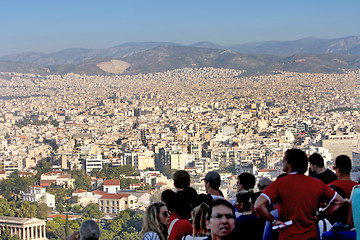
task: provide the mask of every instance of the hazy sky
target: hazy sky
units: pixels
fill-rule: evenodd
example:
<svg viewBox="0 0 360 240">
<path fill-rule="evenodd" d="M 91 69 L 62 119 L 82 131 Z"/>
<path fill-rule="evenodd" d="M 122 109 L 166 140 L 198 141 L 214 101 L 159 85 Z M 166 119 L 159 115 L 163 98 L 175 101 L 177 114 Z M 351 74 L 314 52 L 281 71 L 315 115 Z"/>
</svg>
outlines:
<svg viewBox="0 0 360 240">
<path fill-rule="evenodd" d="M 16 53 L 32 51 L 48 53 L 68 48 L 107 48 L 128 42 L 161 41 L 190 44 L 202 41 L 209 41 L 220 44 L 232 44 L 274 40 L 296 40 L 306 37 L 329 38 L 336 38 L 350 36 L 360 36 L 360 0 L 300 0 L 236 0 L 232 1 L 222 0 L 125 0 L 0 0 L 0 56 Z"/>
</svg>

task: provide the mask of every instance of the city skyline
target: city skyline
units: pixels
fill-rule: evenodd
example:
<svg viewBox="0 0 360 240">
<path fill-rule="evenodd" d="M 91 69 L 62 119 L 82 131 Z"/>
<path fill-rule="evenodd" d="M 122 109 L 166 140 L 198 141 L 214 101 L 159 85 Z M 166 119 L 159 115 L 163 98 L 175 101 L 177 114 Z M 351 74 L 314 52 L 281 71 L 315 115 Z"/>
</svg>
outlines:
<svg viewBox="0 0 360 240">
<path fill-rule="evenodd" d="M 0 56 L 26 52 L 38 52 L 49 53 L 68 48 L 86 48 L 97 49 L 106 48 L 129 42 L 163 41 L 184 44 L 191 44 L 202 41 L 208 41 L 222 45 L 247 43 L 276 40 L 281 41 L 295 40 L 307 37 L 328 39 L 352 36 L 359 36 L 360 32 L 354 23 L 359 22 L 360 17 L 357 13 L 360 3 L 356 1 L 339 2 L 335 1 L 260 1 L 250 2 L 228 1 L 224 2 L 212 1 L 198 1 L 194 2 L 186 1 L 177 2 L 159 1 L 139 1 L 133 2 L 111 1 L 106 2 L 90 1 L 70 1 L 54 2 L 42 1 L 30 2 L 20 0 L 0 3 L 0 7 L 5 10 L 0 17 L 0 30 L 2 34 L 0 41 Z"/>
</svg>

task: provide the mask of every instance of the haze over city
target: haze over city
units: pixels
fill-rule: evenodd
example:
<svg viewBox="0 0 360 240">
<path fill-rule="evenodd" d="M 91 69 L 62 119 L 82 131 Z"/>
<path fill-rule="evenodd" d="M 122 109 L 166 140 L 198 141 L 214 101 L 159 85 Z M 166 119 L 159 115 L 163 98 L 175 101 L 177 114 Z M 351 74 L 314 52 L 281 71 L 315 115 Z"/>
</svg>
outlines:
<svg viewBox="0 0 360 240">
<path fill-rule="evenodd" d="M 68 48 L 90 48 L 94 49 L 105 48 L 128 42 L 138 42 L 151 41 L 172 42 L 182 44 L 190 44 L 202 41 L 208 41 L 220 44 L 235 44 L 275 40 L 283 41 L 300 39 L 305 37 L 328 38 L 336 38 L 360 35 L 360 31 L 356 23 L 360 22 L 360 17 L 358 13 L 360 3 L 354 0 L 348 1 L 268 1 L 264 0 L 258 1 L 164 1 L 89 1 L 33 1 L 18 0 L 14 1 L 1 1 L 0 7 L 3 11 L 0 17 L 0 56 L 17 53 L 28 52 L 41 52 L 46 53 L 53 52 Z"/>
</svg>

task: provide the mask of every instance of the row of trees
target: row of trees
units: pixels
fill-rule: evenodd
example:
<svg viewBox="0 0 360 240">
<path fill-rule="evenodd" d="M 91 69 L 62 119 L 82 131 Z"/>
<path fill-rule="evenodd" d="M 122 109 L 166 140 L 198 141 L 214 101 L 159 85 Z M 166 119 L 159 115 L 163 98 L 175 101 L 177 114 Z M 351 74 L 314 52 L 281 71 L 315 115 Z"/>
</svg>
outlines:
<svg viewBox="0 0 360 240">
<path fill-rule="evenodd" d="M 2 200 L 0 197 L 0 216 L 18 217 L 23 218 L 32 218 L 34 217 L 42 219 L 46 219 L 51 210 L 45 203 L 39 203 L 35 202 L 23 201 L 23 202 L 19 200 L 15 201 L 16 200 L 9 201 L 6 199 L 2 198 Z"/>
</svg>

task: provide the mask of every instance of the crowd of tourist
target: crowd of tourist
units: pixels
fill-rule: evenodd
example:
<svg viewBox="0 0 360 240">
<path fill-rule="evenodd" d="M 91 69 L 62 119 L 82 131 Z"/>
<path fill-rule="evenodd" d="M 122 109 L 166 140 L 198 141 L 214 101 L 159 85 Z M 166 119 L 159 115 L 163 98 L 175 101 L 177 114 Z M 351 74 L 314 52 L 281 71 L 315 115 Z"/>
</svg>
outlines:
<svg viewBox="0 0 360 240">
<path fill-rule="evenodd" d="M 256 183 L 254 175 L 250 173 L 243 173 L 238 176 L 236 199 L 226 200 L 220 189 L 221 179 L 219 174 L 214 171 L 208 172 L 203 180 L 207 194 L 197 194 L 196 190 L 190 187 L 190 176 L 185 170 L 178 170 L 173 176 L 175 191 L 169 189 L 164 191 L 161 196 L 161 202 L 154 203 L 148 207 L 144 215 L 143 227 L 140 236 L 143 240 L 198 240 L 209 239 L 213 240 L 234 239 L 262 239 L 266 240 L 279 239 L 356 239 L 360 239 L 359 221 L 360 213 L 360 185 L 350 179 L 351 160 L 348 156 L 342 155 L 336 158 L 334 168 L 335 173 L 329 169 L 324 167 L 324 160 L 321 155 L 315 153 L 308 158 L 304 152 L 298 149 L 290 149 L 285 152 L 283 160 L 283 173 L 273 182 L 266 178 L 259 179 L 257 186 L 257 191 L 254 191 Z M 304 174 L 309 170 L 309 176 Z"/>
<path fill-rule="evenodd" d="M 315 153 L 308 158 L 302 150 L 296 149 L 290 149 L 285 152 L 283 160 L 283 171 L 274 182 L 266 178 L 259 179 L 257 186 L 259 191 L 254 192 L 256 181 L 254 175 L 250 173 L 243 173 L 238 176 L 236 199 L 231 201 L 225 199 L 220 189 L 221 181 L 220 175 L 214 171 L 208 172 L 203 180 L 207 194 L 198 194 L 194 188 L 190 187 L 190 175 L 184 170 L 176 171 L 173 176 L 175 191 L 169 189 L 162 192 L 161 197 L 161 202 L 155 202 L 147 208 L 143 218 L 143 225 L 139 236 L 143 240 L 228 240 L 236 239 L 269 240 L 278 239 L 282 240 L 339 239 L 360 239 L 360 185 L 350 179 L 350 173 L 352 166 L 351 159 L 347 156 L 341 155 L 336 158 L 334 167 L 335 173 L 324 167 L 324 160 L 320 154 Z M 99 239 L 100 233 L 98 225 L 90 220 L 83 223 L 79 230 L 67 239 Z M 309 167 L 309 176 L 305 175 Z"/>
</svg>

